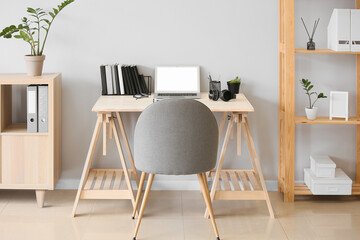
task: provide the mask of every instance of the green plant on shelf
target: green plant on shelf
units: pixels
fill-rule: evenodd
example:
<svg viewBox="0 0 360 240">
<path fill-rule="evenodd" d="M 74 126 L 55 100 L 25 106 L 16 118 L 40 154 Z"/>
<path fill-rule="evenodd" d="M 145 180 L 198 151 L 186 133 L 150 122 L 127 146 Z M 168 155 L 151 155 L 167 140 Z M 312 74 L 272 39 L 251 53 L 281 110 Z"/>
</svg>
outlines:
<svg viewBox="0 0 360 240">
<path fill-rule="evenodd" d="M 312 90 L 314 86 L 311 81 L 310 81 L 307 79 L 301 79 L 300 81 L 303 88 L 308 96 L 309 102 L 309 109 L 312 109 L 317 101 L 319 99 L 323 98 L 327 98 L 327 96 L 323 93 L 312 92 L 310 91 Z M 311 100 L 312 95 L 315 95 L 316 97 L 315 101 L 312 102 L 312 98 Z"/>
<path fill-rule="evenodd" d="M 22 23 L 17 26 L 12 25 L 3 29 L 0 33 L 0 37 L 8 39 L 12 38 L 12 37 L 23 40 L 29 44 L 31 48 L 31 56 L 41 56 L 43 53 L 45 44 L 51 27 L 54 20 L 59 13 L 68 5 L 75 0 L 66 0 L 51 11 L 46 13 L 42 8 L 38 8 L 34 9 L 29 7 L 27 8 L 27 12 L 30 16 L 31 20 L 25 17 L 22 18 Z M 44 39 L 41 39 L 41 32 L 45 31 Z"/>
<path fill-rule="evenodd" d="M 241 83 L 241 78 L 239 78 L 238 75 L 235 79 L 228 81 L 231 83 Z"/>
</svg>

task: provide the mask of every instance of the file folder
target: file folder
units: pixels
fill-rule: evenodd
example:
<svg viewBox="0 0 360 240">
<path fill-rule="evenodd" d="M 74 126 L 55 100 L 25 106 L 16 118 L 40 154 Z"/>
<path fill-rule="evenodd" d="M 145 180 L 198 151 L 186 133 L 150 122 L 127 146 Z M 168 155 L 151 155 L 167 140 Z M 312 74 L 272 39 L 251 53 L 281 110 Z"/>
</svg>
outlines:
<svg viewBox="0 0 360 240">
<path fill-rule="evenodd" d="M 335 51 L 349 51 L 351 50 L 350 45 L 350 39 L 351 41 L 350 32 L 350 9 L 334 9 L 328 26 L 328 48 Z"/>
<path fill-rule="evenodd" d="M 39 86 L 38 87 L 38 132 L 48 132 L 48 85 L 41 85 Z"/>
<path fill-rule="evenodd" d="M 358 52 L 360 52 L 360 9 L 351 9 L 351 51 Z"/>
<path fill-rule="evenodd" d="M 27 88 L 27 132 L 33 133 L 34 132 L 38 132 L 38 102 L 37 104 L 38 97 L 38 87 L 35 85 L 29 85 Z"/>
</svg>

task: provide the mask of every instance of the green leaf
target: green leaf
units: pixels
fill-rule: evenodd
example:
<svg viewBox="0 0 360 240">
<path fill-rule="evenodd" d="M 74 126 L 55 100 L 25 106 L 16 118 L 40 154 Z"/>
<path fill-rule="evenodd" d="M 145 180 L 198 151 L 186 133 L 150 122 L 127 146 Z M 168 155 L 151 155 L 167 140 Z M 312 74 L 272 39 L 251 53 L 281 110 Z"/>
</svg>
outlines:
<svg viewBox="0 0 360 240">
<path fill-rule="evenodd" d="M 313 87 L 313 85 L 310 85 L 307 89 L 307 91 L 310 91 Z"/>
<path fill-rule="evenodd" d="M 19 35 L 14 35 L 14 38 L 20 39 L 23 38 Z"/>
<path fill-rule="evenodd" d="M 47 19 L 43 19 L 40 21 L 43 21 L 47 23 L 49 25 L 50 25 L 50 21 Z"/>
<path fill-rule="evenodd" d="M 53 8 L 55 16 L 56 15 L 57 15 L 59 11 L 55 8 Z"/>
<path fill-rule="evenodd" d="M 51 12 L 49 12 L 49 15 L 53 18 L 55 18 L 55 15 Z"/>
<path fill-rule="evenodd" d="M 318 96 L 318 98 L 326 98 L 328 97 L 323 94 L 325 93 L 320 93 Z"/>
<path fill-rule="evenodd" d="M 31 13 L 36 14 L 36 11 L 32 8 L 28 7 L 27 10 L 28 13 Z"/>
</svg>

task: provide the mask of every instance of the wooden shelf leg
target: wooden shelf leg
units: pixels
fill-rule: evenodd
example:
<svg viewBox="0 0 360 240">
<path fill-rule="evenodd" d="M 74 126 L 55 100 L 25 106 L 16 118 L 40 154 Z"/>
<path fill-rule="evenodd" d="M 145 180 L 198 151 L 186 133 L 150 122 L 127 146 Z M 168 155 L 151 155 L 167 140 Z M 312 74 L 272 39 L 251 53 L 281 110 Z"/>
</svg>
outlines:
<svg viewBox="0 0 360 240">
<path fill-rule="evenodd" d="M 213 202 L 215 195 L 217 184 L 219 184 L 220 170 L 221 172 L 222 167 L 225 157 L 226 151 L 230 137 L 231 133 L 234 123 L 234 118 L 238 116 L 234 114 L 233 114 L 229 122 L 225 136 L 223 144 L 220 155 L 220 159 L 218 165 L 216 169 L 215 175 L 212 186 L 211 190 L 210 195 L 211 202 Z M 206 209 L 204 217 L 207 218 L 209 218 L 209 214 L 208 209 Z"/>
<path fill-rule="evenodd" d="M 356 125 L 356 183 L 359 184 L 360 182 L 360 125 Z M 357 82 L 356 80 L 357 87 L 356 85 L 357 93 L 356 102 L 357 102 L 356 106 L 357 112 L 357 117 L 360 117 L 360 55 L 357 55 L 356 60 Z M 356 8 L 359 9 L 360 7 L 360 0 L 356 0 Z"/>
<path fill-rule="evenodd" d="M 135 199 L 133 190 L 130 177 L 128 171 L 128 170 L 123 153 L 119 137 L 113 118 L 109 119 L 112 123 L 113 133 L 116 143 L 118 151 L 120 158 L 121 164 L 123 169 L 124 177 L 125 180 L 130 194 L 130 199 L 134 209 L 135 207 Z"/>
<path fill-rule="evenodd" d="M 93 134 L 90 145 L 89 149 L 85 163 L 82 175 L 77 193 L 74 204 L 72 213 L 72 217 L 75 217 L 76 211 L 81 194 L 81 192 L 83 189 L 85 184 L 85 180 L 87 179 L 93 158 L 96 146 L 96 144 L 98 140 L 101 128 L 102 121 L 103 117 L 100 113 L 98 117 Z"/>
<path fill-rule="evenodd" d="M 248 136 L 250 144 L 249 149 L 250 152 L 253 156 L 255 160 L 256 165 L 256 169 L 253 169 L 257 172 L 260 179 L 260 182 L 265 195 L 266 201 L 268 208 L 269 213 L 272 219 L 273 217 L 274 219 L 274 214 L 273 210 L 266 186 L 263 175 L 261 170 L 261 166 L 258 158 L 253 140 L 248 122 L 247 117 L 245 117 L 245 130 L 247 133 L 246 135 Z"/>
<path fill-rule="evenodd" d="M 138 175 L 137 175 L 135 166 L 132 154 L 128 140 L 127 136 L 122 120 L 121 116 L 119 112 L 116 112 L 116 115 L 120 129 L 120 131 L 122 135 L 125 145 L 128 155 L 131 166 L 134 171 L 134 175 L 137 186 L 139 185 L 139 180 Z"/>
<path fill-rule="evenodd" d="M 46 191 L 44 190 L 35 190 L 37 203 L 39 208 L 42 208 L 44 205 L 45 195 Z"/>
</svg>

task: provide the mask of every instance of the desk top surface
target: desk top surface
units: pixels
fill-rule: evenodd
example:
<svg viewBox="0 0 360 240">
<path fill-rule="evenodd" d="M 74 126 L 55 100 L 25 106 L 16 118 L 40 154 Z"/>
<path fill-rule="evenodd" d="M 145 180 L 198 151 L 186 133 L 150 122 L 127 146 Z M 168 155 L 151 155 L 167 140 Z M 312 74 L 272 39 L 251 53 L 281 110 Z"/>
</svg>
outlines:
<svg viewBox="0 0 360 240">
<path fill-rule="evenodd" d="M 148 106 L 153 103 L 153 94 L 147 98 L 137 99 L 132 96 L 101 96 L 94 105 L 92 109 L 93 112 L 141 112 Z M 237 94 L 236 99 L 233 99 L 228 102 L 225 102 L 219 99 L 218 101 L 213 101 L 208 98 L 208 92 L 201 92 L 201 99 L 195 99 L 205 104 L 211 111 L 216 112 L 254 112 L 254 109 L 250 102 L 247 99 L 244 94 Z"/>
</svg>

